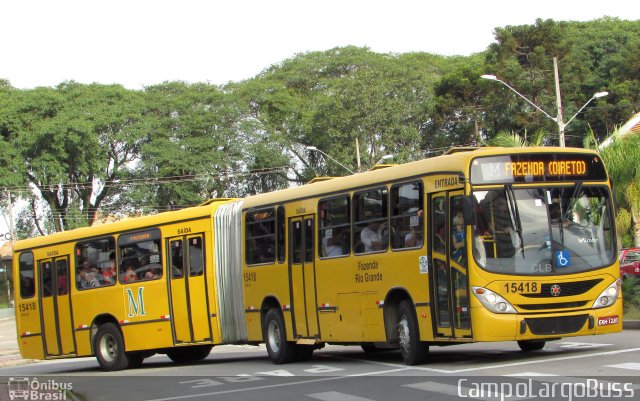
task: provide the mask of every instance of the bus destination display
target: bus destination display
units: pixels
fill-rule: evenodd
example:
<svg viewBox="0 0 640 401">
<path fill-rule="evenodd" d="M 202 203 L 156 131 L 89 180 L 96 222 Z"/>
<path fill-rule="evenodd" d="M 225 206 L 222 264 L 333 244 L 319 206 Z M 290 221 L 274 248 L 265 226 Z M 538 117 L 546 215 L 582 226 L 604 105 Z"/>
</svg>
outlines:
<svg viewBox="0 0 640 401">
<path fill-rule="evenodd" d="M 599 158 L 591 155 L 567 155 L 563 157 L 553 154 L 532 154 L 530 155 L 515 155 L 486 157 L 473 160 L 471 167 L 471 181 L 475 184 L 549 181 L 578 180 L 605 180 L 606 176 L 603 163 Z"/>
</svg>

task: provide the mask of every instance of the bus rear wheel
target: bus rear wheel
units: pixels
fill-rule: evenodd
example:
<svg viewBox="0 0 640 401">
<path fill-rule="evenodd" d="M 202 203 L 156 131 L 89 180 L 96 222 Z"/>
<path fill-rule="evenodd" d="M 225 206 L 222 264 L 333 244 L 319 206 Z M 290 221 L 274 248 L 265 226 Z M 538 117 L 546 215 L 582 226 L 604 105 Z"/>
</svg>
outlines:
<svg viewBox="0 0 640 401">
<path fill-rule="evenodd" d="M 263 323 L 263 336 L 270 359 L 276 364 L 283 364 L 293 362 L 296 358 L 296 345 L 287 341 L 286 330 L 283 315 L 275 308 L 269 310 L 266 314 Z"/>
<path fill-rule="evenodd" d="M 538 351 L 543 349 L 546 343 L 546 341 L 540 340 L 520 340 L 522 341 L 517 341 L 518 345 L 522 351 L 527 352 L 534 351 Z"/>
<path fill-rule="evenodd" d="M 107 323 L 100 325 L 93 340 L 93 347 L 96 358 L 102 369 L 106 371 L 114 371 L 123 370 L 129 367 L 130 363 L 129 356 L 125 351 L 124 342 L 121 332 L 115 324 L 111 323 Z"/>
<path fill-rule="evenodd" d="M 417 320 L 412 304 L 408 300 L 404 300 L 399 304 L 398 338 L 400 351 L 405 364 L 412 366 L 424 363 L 427 359 L 429 347 L 426 343 L 420 341 Z"/>
</svg>

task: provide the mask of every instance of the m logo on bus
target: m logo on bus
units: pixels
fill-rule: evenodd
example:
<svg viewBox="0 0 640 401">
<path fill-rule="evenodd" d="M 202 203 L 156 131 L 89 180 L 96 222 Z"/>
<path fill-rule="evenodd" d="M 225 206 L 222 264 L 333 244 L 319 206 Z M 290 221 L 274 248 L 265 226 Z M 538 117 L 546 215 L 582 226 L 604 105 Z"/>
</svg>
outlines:
<svg viewBox="0 0 640 401">
<path fill-rule="evenodd" d="M 143 295 L 144 287 L 138 287 L 137 298 L 134 297 L 133 290 L 129 288 L 126 289 L 128 305 L 128 317 L 145 316 L 146 314 L 144 307 L 144 297 Z"/>
</svg>

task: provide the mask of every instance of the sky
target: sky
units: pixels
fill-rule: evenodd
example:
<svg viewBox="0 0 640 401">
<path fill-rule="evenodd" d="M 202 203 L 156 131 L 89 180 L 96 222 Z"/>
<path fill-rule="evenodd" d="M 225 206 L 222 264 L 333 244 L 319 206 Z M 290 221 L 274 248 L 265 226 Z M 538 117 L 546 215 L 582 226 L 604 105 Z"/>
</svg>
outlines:
<svg viewBox="0 0 640 401">
<path fill-rule="evenodd" d="M 505 0 L 468 1 L 400 0 L 387 1 L 371 0 L 226 0 L 173 0 L 2 0 L 0 7 L 0 79 L 7 79 L 14 87 L 27 89 L 39 86 L 53 86 L 69 80 L 85 83 L 121 84 L 132 90 L 167 81 L 203 82 L 222 84 L 251 78 L 272 65 L 308 51 L 321 51 L 348 45 L 367 47 L 378 53 L 428 52 L 443 55 L 467 55 L 485 50 L 494 40 L 493 31 L 496 27 L 534 24 L 537 18 L 570 21 L 586 21 L 608 16 L 629 20 L 640 20 L 640 8 L 629 0 L 543 0 L 529 1 Z"/>
</svg>

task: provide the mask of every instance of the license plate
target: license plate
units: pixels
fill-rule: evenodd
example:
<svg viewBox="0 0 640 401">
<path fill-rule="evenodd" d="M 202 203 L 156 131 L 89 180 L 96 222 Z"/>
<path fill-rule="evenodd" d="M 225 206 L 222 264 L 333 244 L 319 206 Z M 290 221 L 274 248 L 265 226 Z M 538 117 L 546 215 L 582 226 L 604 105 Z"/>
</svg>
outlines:
<svg viewBox="0 0 640 401">
<path fill-rule="evenodd" d="M 515 282 L 507 282 L 502 285 L 506 293 L 521 294 L 536 294 L 540 293 L 541 289 L 541 285 L 537 282 L 523 281 L 519 281 Z"/>
<path fill-rule="evenodd" d="M 598 326 L 612 325 L 620 323 L 619 322 L 619 316 L 615 315 L 616 316 L 599 317 L 598 320 Z"/>
</svg>

